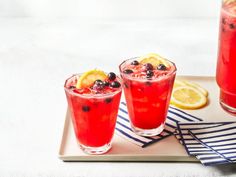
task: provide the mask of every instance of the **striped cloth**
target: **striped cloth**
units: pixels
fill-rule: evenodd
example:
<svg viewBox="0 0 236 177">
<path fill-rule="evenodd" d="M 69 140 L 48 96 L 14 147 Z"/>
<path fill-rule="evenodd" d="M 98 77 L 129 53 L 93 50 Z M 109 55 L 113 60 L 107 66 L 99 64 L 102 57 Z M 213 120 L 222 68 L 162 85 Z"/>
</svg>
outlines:
<svg viewBox="0 0 236 177">
<path fill-rule="evenodd" d="M 189 130 L 208 129 L 206 128 L 214 127 L 224 124 L 222 123 L 202 122 L 186 123 L 182 123 L 180 121 L 177 125 L 176 137 L 185 148 L 186 152 L 190 155 L 195 155 L 200 154 L 211 153 L 211 151 L 202 145 L 198 142 L 189 134 Z"/>
<path fill-rule="evenodd" d="M 167 118 L 165 125 L 165 128 L 162 133 L 156 136 L 148 137 L 139 136 L 132 131 L 131 127 L 127 110 L 126 104 L 125 102 L 121 102 L 119 110 L 118 115 L 116 126 L 116 134 L 137 145 L 144 148 L 151 144 L 152 144 L 172 135 L 175 131 L 177 127 L 177 122 L 191 122 L 202 121 L 202 119 L 196 117 L 176 108 L 172 107 L 169 108 Z"/>
<path fill-rule="evenodd" d="M 226 122 L 228 123 L 223 123 L 222 125 L 210 127 L 206 129 L 197 129 L 189 130 L 189 134 L 199 143 L 210 151 L 212 153 L 206 154 L 198 154 L 197 157 L 204 165 L 213 165 L 229 163 L 235 163 L 236 161 L 236 122 Z"/>
</svg>

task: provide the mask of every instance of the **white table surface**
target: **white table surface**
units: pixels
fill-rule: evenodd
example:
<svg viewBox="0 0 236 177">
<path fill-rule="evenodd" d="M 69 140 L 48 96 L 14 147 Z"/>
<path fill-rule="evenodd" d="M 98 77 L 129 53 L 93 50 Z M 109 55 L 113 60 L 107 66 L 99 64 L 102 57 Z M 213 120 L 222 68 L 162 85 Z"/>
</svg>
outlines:
<svg viewBox="0 0 236 177">
<path fill-rule="evenodd" d="M 70 177 L 109 176 L 147 177 L 186 176 L 202 177 L 215 176 L 234 176 L 236 172 L 236 165 L 213 167 L 205 167 L 197 163 L 127 163 L 95 162 L 87 163 L 83 162 L 67 163 L 61 161 L 57 158 L 62 132 L 67 104 L 63 88 L 64 80 L 73 73 L 82 72 L 94 68 L 100 68 L 106 71 L 118 71 L 117 66 L 123 59 L 152 52 L 157 52 L 169 58 L 177 64 L 178 74 L 197 75 L 214 75 L 216 62 L 217 51 L 218 19 L 160 19 L 145 21 L 80 21 L 74 19 L 0 18 L 0 25 L 0 130 L 0 177 L 32 176 L 41 177 L 47 176 L 54 177 L 66 176 Z"/>
</svg>

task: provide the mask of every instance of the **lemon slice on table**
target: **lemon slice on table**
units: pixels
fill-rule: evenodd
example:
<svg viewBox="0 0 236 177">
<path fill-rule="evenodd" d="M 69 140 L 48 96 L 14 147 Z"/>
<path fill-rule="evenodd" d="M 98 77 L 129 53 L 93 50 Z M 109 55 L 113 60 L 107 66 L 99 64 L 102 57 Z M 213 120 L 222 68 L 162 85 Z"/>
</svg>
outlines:
<svg viewBox="0 0 236 177">
<path fill-rule="evenodd" d="M 175 79 L 174 84 L 174 86 L 175 88 L 181 86 L 185 86 L 186 84 L 181 80 Z"/>
<path fill-rule="evenodd" d="M 196 83 L 187 81 L 182 81 L 185 85 L 190 86 L 197 89 L 198 90 L 203 93 L 203 96 L 204 94 L 207 98 L 208 94 L 208 91 L 207 90 Z"/>
<path fill-rule="evenodd" d="M 202 87 L 198 84 L 197 83 L 184 80 L 175 79 L 174 86 L 174 87 L 185 86 L 189 86 L 195 88 L 201 92 L 207 97 L 208 95 L 208 91 L 204 88 Z"/>
<path fill-rule="evenodd" d="M 203 107 L 207 102 L 207 97 L 201 92 L 197 89 L 193 87 L 189 86 L 180 86 L 175 88 L 174 88 L 172 92 L 171 103 L 176 106 L 181 108 L 188 109 L 195 109 Z"/>
<path fill-rule="evenodd" d="M 80 76 L 77 82 L 76 87 L 76 88 L 80 89 L 78 88 L 87 88 L 93 85 L 96 80 L 104 80 L 108 77 L 107 76 L 105 72 L 100 70 L 94 69 L 95 70 L 91 70 L 84 73 Z"/>
<path fill-rule="evenodd" d="M 167 67 L 170 65 L 168 61 L 162 57 L 157 54 L 153 53 L 149 53 L 151 54 L 148 54 L 144 56 L 140 57 L 139 62 L 142 64 L 149 63 L 153 65 L 155 67 L 156 67 L 160 64 L 163 64 Z"/>
</svg>

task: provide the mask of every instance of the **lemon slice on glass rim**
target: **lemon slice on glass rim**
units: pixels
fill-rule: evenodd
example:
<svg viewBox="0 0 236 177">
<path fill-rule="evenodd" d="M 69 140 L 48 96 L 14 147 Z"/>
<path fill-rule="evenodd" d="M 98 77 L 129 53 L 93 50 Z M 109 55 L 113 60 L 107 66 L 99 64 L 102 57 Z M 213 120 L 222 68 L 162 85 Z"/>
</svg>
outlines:
<svg viewBox="0 0 236 177">
<path fill-rule="evenodd" d="M 207 103 L 207 98 L 202 92 L 195 88 L 190 86 L 181 86 L 173 88 L 171 100 L 171 104 L 172 104 L 178 107 L 185 109 L 197 109 L 202 107 L 206 105 Z"/>
<path fill-rule="evenodd" d="M 164 64 L 166 67 L 170 66 L 169 62 L 165 59 L 159 55 L 154 53 L 149 53 L 151 54 L 148 54 L 139 58 L 139 63 L 143 64 L 148 63 L 152 64 L 155 68 L 156 67 L 160 64 Z"/>
<path fill-rule="evenodd" d="M 91 70 L 84 73 L 79 77 L 77 82 L 76 87 L 78 89 L 83 88 L 87 88 L 93 85 L 96 80 L 100 80 L 104 81 L 107 77 L 106 73 L 104 71 L 96 69 L 92 70 Z"/>
</svg>

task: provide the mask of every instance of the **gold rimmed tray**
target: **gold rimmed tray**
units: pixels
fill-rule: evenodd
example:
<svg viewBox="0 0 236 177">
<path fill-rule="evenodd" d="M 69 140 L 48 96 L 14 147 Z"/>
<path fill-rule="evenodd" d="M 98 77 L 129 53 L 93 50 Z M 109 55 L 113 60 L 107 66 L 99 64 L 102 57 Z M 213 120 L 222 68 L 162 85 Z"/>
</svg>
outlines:
<svg viewBox="0 0 236 177">
<path fill-rule="evenodd" d="M 101 155 L 88 155 L 82 152 L 77 144 L 73 129 L 72 123 L 70 119 L 70 115 L 67 109 L 63 134 L 60 146 L 59 154 L 59 158 L 64 161 L 141 161 L 158 161 L 189 162 L 199 162 L 195 157 L 191 157 L 186 153 L 184 148 L 177 140 L 173 135 L 169 137 L 145 148 L 140 147 L 131 143 L 115 134 L 113 138 L 112 149 L 108 153 Z M 209 91 L 209 100 L 208 105 L 201 109 L 195 110 L 184 110 L 184 111 L 199 117 L 206 121 L 210 121 L 214 122 L 221 121 L 236 121 L 236 117 L 233 116 L 227 113 L 220 107 L 218 99 L 219 97 L 219 90 L 214 77 L 190 76 L 180 76 L 177 78 L 195 82 L 199 84 L 205 88 Z"/>
</svg>

